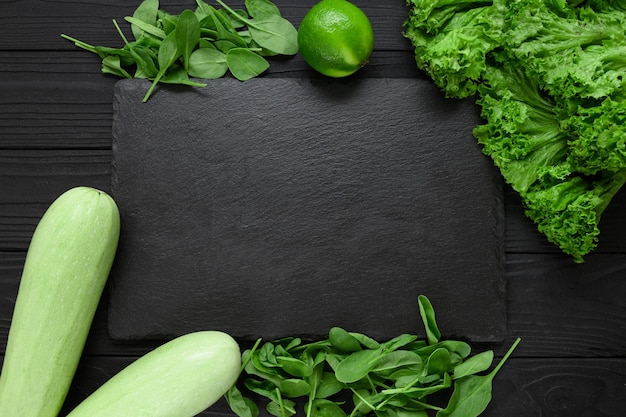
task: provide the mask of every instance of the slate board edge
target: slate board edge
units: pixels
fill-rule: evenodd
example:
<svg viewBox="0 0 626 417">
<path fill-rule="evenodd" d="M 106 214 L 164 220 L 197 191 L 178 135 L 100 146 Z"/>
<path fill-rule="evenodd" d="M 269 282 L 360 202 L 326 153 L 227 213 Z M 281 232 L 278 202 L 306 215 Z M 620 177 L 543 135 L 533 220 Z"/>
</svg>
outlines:
<svg viewBox="0 0 626 417">
<path fill-rule="evenodd" d="M 501 312 L 500 327 L 487 337 L 468 334 L 459 338 L 466 338 L 471 340 L 477 338 L 481 342 L 498 342 L 506 339 L 506 324 L 507 318 L 505 298 L 506 292 L 506 274 L 504 244 L 503 245 L 504 233 L 504 207 L 502 191 L 503 185 L 501 181 L 497 177 L 497 181 L 493 185 L 498 191 L 499 201 L 494 207 L 498 212 L 494 213 L 495 225 L 493 231 L 500 236 L 501 242 L 497 251 L 498 265 L 498 269 L 501 271 L 499 279 L 494 283 L 501 294 L 503 302 L 500 305 Z M 149 83 L 144 80 L 122 80 L 115 84 L 115 91 L 124 83 L 131 83 L 140 85 L 148 89 Z M 115 158 L 112 161 L 113 166 L 111 179 L 113 187 L 117 180 L 117 171 L 115 168 Z M 167 338 L 161 335 L 153 338 L 144 336 L 136 338 L 143 340 L 161 340 Z M 114 97 L 114 118 L 118 110 L 117 93 Z M 122 337 L 115 338 L 119 340 L 131 340 L 135 338 L 131 337 Z M 165 89 L 172 88 L 176 90 L 178 86 L 164 86 Z M 114 139 L 113 143 L 114 151 L 117 142 Z M 452 334 L 449 336 L 453 337 L 456 335 Z M 114 131 L 114 138 L 117 136 Z M 115 151 L 113 153 L 115 157 Z"/>
</svg>

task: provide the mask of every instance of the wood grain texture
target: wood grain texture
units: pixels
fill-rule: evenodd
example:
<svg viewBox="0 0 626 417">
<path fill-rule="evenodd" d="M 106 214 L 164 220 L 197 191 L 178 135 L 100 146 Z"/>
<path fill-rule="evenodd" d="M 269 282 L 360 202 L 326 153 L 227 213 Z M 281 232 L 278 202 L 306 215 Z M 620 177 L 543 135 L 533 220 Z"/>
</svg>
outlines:
<svg viewBox="0 0 626 417">
<path fill-rule="evenodd" d="M 73 45 L 59 36 L 62 32 L 94 45 L 117 46 L 122 42 L 111 20 L 116 19 L 126 34 L 130 34 L 129 27 L 123 18 L 132 14 L 139 2 L 135 0 L 118 0 L 114 2 L 95 0 L 74 1 L 60 0 L 25 0 L 21 1 L 3 1 L 0 5 L 0 27 L 3 27 L 5 36 L 0 37 L 0 50 L 10 50 L 73 49 Z M 402 35 L 402 25 L 407 15 L 406 3 L 402 0 L 377 1 L 373 0 L 360 0 L 358 4 L 370 18 L 376 35 L 375 46 L 377 50 L 410 50 L 410 43 Z M 315 4 L 316 0 L 277 0 L 273 2 L 280 8 L 282 15 L 293 23 L 297 27 L 308 9 Z M 170 0 L 161 2 L 161 7 L 171 13 L 179 13 L 186 8 L 195 8 L 194 0 Z M 230 0 L 225 3 L 234 8 L 241 8 L 245 2 L 238 0 Z M 214 1 L 208 3 L 219 7 Z"/>
<path fill-rule="evenodd" d="M 106 81 L 103 77 L 100 83 L 92 83 L 89 76 L 77 77 L 64 74 L 56 77 L 33 77 L 25 81 L 22 76 L 9 76 L 7 81 L 0 82 L 2 97 L 0 104 L 0 149 L 38 149 L 55 148 L 106 149 L 110 146 L 112 83 L 108 89 Z"/>
<path fill-rule="evenodd" d="M 60 38 L 60 33 L 68 33 L 89 42 L 111 46 L 122 45 L 111 21 L 132 13 L 139 0 L 0 0 L 0 179 L 0 353 L 4 348 L 25 252 L 36 223 L 53 198 L 69 187 L 86 182 L 107 188 L 110 180 L 110 168 L 107 164 L 111 148 L 112 102 L 114 77 L 102 75 L 98 58 Z M 603 216 L 599 248 L 586 264 L 574 265 L 536 231 L 533 224 L 525 218 L 518 197 L 509 190 L 505 193 L 506 223 L 508 338 L 503 343 L 477 347 L 493 347 L 501 356 L 515 336 L 523 337 L 522 343 L 496 380 L 492 404 L 485 414 L 489 417 L 622 417 L 626 408 L 625 341 L 626 332 L 624 272 L 626 249 L 626 191 L 620 192 Z M 423 74 L 416 69 L 410 45 L 401 35 L 401 24 L 407 11 L 404 0 L 355 0 L 372 18 L 376 31 L 376 48 L 369 65 L 358 73 L 356 78 L 424 78 Z M 66 409 L 84 397 L 125 365 L 154 346 L 147 342 L 136 343 L 113 341 L 107 333 L 107 306 L 105 301 L 98 311 L 86 348 L 86 352 Z M 309 69 L 300 57 L 273 60 L 265 77 L 310 79 L 319 76 Z M 314 1 L 276 0 L 284 15 L 297 24 Z M 172 13 L 194 4 L 192 0 L 161 0 Z M 231 415 L 223 405 L 203 415 Z M 230 5 L 242 5 L 242 0 L 231 0 Z"/>
<path fill-rule="evenodd" d="M 626 351 L 626 299 L 623 295 L 626 290 L 626 255 L 608 255 L 602 254 L 590 255 L 584 265 L 574 264 L 569 257 L 561 254 L 545 255 L 507 254 L 508 321 L 510 338 L 522 337 L 524 341 L 519 347 L 520 355 L 534 357 L 548 356 L 589 357 L 597 356 L 608 357 L 623 356 Z"/>
<path fill-rule="evenodd" d="M 557 361 L 545 358 L 529 360 L 511 358 L 495 379 L 492 402 L 482 417 L 560 417 L 581 416 L 616 417 L 621 416 L 626 405 L 626 359 L 576 359 Z"/>
<path fill-rule="evenodd" d="M 626 396 L 624 392 L 626 384 L 626 359 L 576 359 L 556 361 L 544 358 L 531 360 L 522 358 L 512 357 L 497 375 L 494 381 L 492 401 L 481 417 L 571 417 L 575 416 L 622 417 L 626 404 Z M 108 379 L 133 361 L 136 357 L 94 357 L 88 356 L 83 358 L 77 374 L 77 380 L 73 385 L 61 416 L 65 414 Z M 223 399 L 199 416 L 204 417 L 234 416 Z M 268 413 L 262 412 L 261 417 L 267 417 Z"/>
<path fill-rule="evenodd" d="M 3 150 L 0 154 L 0 193 L 8 204 L 33 204 L 50 203 L 69 187 L 79 185 L 92 186 L 106 191 L 110 189 L 111 151 L 107 150 L 98 151 L 94 150 L 55 150 L 51 151 L 41 150 Z"/>
</svg>

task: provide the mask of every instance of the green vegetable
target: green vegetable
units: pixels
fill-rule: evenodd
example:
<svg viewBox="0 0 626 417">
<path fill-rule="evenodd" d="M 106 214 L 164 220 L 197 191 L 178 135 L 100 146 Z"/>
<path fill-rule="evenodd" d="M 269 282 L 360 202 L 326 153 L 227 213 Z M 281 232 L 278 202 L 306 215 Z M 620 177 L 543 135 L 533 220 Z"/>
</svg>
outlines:
<svg viewBox="0 0 626 417">
<path fill-rule="evenodd" d="M 176 338 L 160 346 L 136 360 L 106 382 L 74 409 L 67 417 L 135 417 L 139 416 L 162 417 L 194 417 L 219 400 L 236 381 L 240 371 L 241 363 L 240 348 L 234 339 L 227 334 L 217 331 L 197 331 Z"/>
<path fill-rule="evenodd" d="M 446 408 L 438 412 L 437 417 L 462 417 L 470 415 L 480 415 L 486 408 L 491 400 L 492 383 L 495 376 L 516 347 L 520 340 L 517 339 L 502 359 L 494 369 L 486 375 L 468 375 L 456 380 L 454 386 L 454 392 Z"/>
<path fill-rule="evenodd" d="M 94 315 L 111 268 L 118 241 L 120 222 L 117 206 L 108 194 L 91 188 L 77 187 L 66 191 L 51 204 L 37 226 L 28 249 L 12 319 L 0 381 L 0 415 L 16 417 L 56 417 L 61 408 L 77 367 Z"/>
<path fill-rule="evenodd" d="M 491 367 L 494 355 L 491 350 L 472 356 L 470 347 L 465 341 L 441 340 L 441 334 L 437 326 L 433 307 L 426 296 L 418 296 L 420 314 L 427 330 L 426 340 L 419 340 L 417 335 L 404 334 L 382 343 L 360 333 L 352 332 L 336 327 L 330 329 L 328 339 L 304 344 L 300 338 L 289 338 L 263 343 L 259 339 L 253 348 L 243 351 L 243 370 L 240 384 L 232 387 L 225 395 L 232 410 L 240 417 L 256 417 L 259 413 L 259 405 L 250 398 L 249 392 L 265 399 L 268 413 L 277 417 L 288 417 L 296 414 L 298 401 L 303 402 L 304 415 L 308 417 L 352 417 L 361 416 L 372 412 L 379 417 L 395 417 L 401 415 L 410 415 L 414 417 L 427 417 L 429 412 L 437 412 L 437 416 L 475 417 L 484 411 L 491 399 L 492 380 L 521 340 L 516 341 L 496 367 L 485 375 L 477 375 Z M 451 392 L 446 408 L 430 401 L 434 393 L 440 401 Z"/>
<path fill-rule="evenodd" d="M 196 10 L 186 9 L 178 15 L 172 15 L 161 9 L 158 0 L 144 0 L 131 16 L 126 16 L 124 20 L 130 23 L 134 40 L 128 41 L 114 19 L 114 23 L 125 45 L 120 48 L 94 46 L 64 34 L 60 35 L 81 48 L 98 55 L 102 60 L 102 72 L 124 78 L 139 78 L 151 80 L 151 85 L 144 98 L 144 102 L 148 100 L 159 83 L 181 84 L 203 88 L 207 83 L 193 81 L 188 78 L 213 79 L 225 76 L 229 70 L 236 79 L 243 81 L 258 76 L 267 70 L 270 64 L 265 57 L 275 55 L 295 55 L 298 51 L 297 30 L 289 21 L 282 17 L 279 9 L 270 0 L 245 0 L 246 10 L 234 10 L 221 0 L 216 1 L 223 8 L 217 9 L 202 0 L 196 0 Z"/>
<path fill-rule="evenodd" d="M 506 181 L 520 196 L 527 216 L 536 223 L 539 231 L 578 263 L 597 246 L 601 215 L 626 181 L 626 52 L 626 9 L 619 0 L 560 1 L 544 0 L 488 0 L 482 1 L 408 0 L 409 15 L 405 23 L 405 35 L 414 45 L 417 65 L 429 75 L 448 97 L 465 98 L 475 95 L 486 123 L 475 127 L 474 134 L 486 155 L 491 157 Z"/>
</svg>

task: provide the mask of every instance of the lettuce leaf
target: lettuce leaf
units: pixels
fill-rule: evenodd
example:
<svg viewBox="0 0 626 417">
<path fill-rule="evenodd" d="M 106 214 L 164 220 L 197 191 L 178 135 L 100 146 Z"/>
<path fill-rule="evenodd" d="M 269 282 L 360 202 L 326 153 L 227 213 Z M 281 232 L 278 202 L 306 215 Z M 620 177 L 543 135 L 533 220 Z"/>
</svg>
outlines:
<svg viewBox="0 0 626 417">
<path fill-rule="evenodd" d="M 618 0 L 496 0 L 490 1 L 408 0 L 409 18 L 405 21 L 404 32 L 415 48 L 416 63 L 449 98 L 476 97 L 485 123 L 476 126 L 473 132 L 484 153 L 491 158 L 508 184 L 520 194 L 526 215 L 536 223 L 538 230 L 578 263 L 596 247 L 600 231 L 598 227 L 603 212 L 626 182 L 626 3 Z"/>
</svg>

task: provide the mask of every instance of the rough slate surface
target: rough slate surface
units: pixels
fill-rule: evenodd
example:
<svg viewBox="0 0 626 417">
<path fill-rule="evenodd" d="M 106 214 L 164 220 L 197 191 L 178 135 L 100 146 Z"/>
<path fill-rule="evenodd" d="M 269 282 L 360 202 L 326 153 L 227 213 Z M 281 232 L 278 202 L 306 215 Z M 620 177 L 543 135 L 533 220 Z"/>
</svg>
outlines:
<svg viewBox="0 0 626 417">
<path fill-rule="evenodd" d="M 140 102 L 150 83 L 138 80 L 123 80 L 116 84 L 114 103 L 113 179 L 112 190 L 123 217 L 121 242 L 111 278 L 109 317 L 110 335 L 116 339 L 167 338 L 198 329 L 220 329 L 242 339 L 273 338 L 297 335 L 312 339 L 325 337 L 330 326 L 339 326 L 384 340 L 406 332 L 424 334 L 416 302 L 417 294 L 426 294 L 433 303 L 443 335 L 477 341 L 501 341 L 505 332 L 503 213 L 500 177 L 489 159 L 483 156 L 470 131 L 480 121 L 477 108 L 468 101 L 447 100 L 427 81 L 416 79 L 368 79 L 335 81 L 259 78 L 244 83 L 226 78 L 210 82 L 207 88 L 161 87 L 146 104 Z"/>
</svg>

